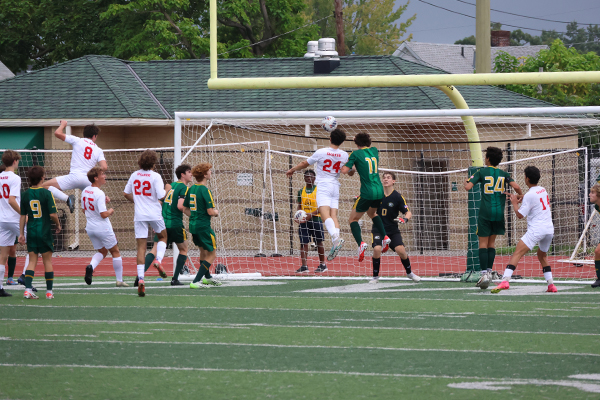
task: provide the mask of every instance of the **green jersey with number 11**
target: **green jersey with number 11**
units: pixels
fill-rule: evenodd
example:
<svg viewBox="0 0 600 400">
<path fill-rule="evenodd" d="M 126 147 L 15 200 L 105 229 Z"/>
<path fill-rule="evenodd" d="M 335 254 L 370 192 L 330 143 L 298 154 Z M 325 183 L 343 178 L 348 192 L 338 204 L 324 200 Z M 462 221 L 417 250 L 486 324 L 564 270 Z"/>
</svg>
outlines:
<svg viewBox="0 0 600 400">
<path fill-rule="evenodd" d="M 488 166 L 479 170 L 468 179 L 468 182 L 475 184 L 482 183 L 482 194 L 480 206 L 479 218 L 483 218 L 490 221 L 500 221 L 504 220 L 504 212 L 506 201 L 506 195 L 504 194 L 507 190 L 510 183 L 514 181 L 510 176 L 510 174 L 496 167 Z"/>
<path fill-rule="evenodd" d="M 378 149 L 374 147 L 365 148 L 359 149 L 351 153 L 348 162 L 344 165 L 350 168 L 355 166 L 360 178 L 361 184 L 360 195 L 361 199 L 370 200 L 376 200 L 384 198 L 383 188 L 378 171 L 379 158 L 378 157 Z"/>
</svg>

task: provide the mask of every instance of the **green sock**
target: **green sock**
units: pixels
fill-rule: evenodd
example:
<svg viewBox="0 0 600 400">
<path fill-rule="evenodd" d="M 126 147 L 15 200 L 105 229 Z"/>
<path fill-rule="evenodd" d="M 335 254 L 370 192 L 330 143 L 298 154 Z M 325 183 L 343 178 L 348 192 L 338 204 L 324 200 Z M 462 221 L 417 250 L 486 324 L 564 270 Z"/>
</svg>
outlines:
<svg viewBox="0 0 600 400">
<path fill-rule="evenodd" d="M 53 272 L 45 272 L 45 277 L 47 290 L 52 290 L 53 286 L 53 282 L 54 274 Z"/>
<path fill-rule="evenodd" d="M 386 235 L 385 230 L 381 217 L 377 215 L 372 219 L 373 225 L 380 233 L 384 238 Z"/>
<path fill-rule="evenodd" d="M 480 266 L 480 270 L 483 271 L 487 270 L 488 262 L 488 249 L 486 248 L 479 248 L 479 256 Z"/>
<path fill-rule="evenodd" d="M 14 272 L 16 265 L 17 260 L 16 257 L 8 257 L 8 261 L 7 263 L 8 269 L 8 273 L 7 278 L 11 278 L 14 276 Z"/>
<path fill-rule="evenodd" d="M 201 268 L 204 268 L 205 270 L 205 276 L 207 279 L 211 279 L 212 277 L 210 273 L 210 266 L 212 265 L 205 260 L 202 260 L 201 263 Z"/>
<path fill-rule="evenodd" d="M 361 230 L 360 226 L 358 222 L 351 222 L 350 225 L 351 231 L 359 247 L 362 241 Z"/>
<path fill-rule="evenodd" d="M 155 258 L 155 255 L 151 253 L 148 253 L 145 258 L 145 271 L 147 271 L 151 265 Z"/>
<path fill-rule="evenodd" d="M 33 288 L 32 287 L 32 282 L 34 275 L 34 270 L 26 270 L 25 275 L 25 287 L 29 289 Z"/>
<path fill-rule="evenodd" d="M 487 269 L 493 269 L 494 262 L 496 253 L 496 249 L 492 247 L 488 247 L 487 249 L 488 259 Z"/>
<path fill-rule="evenodd" d="M 175 271 L 173 277 L 174 280 L 177 280 L 184 266 L 188 256 L 179 254 L 176 261 L 176 266 Z"/>
<path fill-rule="evenodd" d="M 597 279 L 600 279 L 600 260 L 595 260 L 595 270 L 597 277 Z"/>
</svg>

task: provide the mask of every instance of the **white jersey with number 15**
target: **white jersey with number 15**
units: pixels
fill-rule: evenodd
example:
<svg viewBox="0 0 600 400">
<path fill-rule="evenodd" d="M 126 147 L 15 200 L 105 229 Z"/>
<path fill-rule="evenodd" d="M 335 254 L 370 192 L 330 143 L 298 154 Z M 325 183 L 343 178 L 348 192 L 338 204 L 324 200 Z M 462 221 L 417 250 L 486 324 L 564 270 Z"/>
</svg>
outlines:
<svg viewBox="0 0 600 400">
<path fill-rule="evenodd" d="M 96 166 L 97 163 L 105 160 L 105 159 L 102 149 L 95 144 L 90 138 L 81 138 L 71 135 L 66 135 L 65 142 L 71 144 L 73 148 L 70 169 L 70 173 L 82 174 L 86 175 L 89 170 Z"/>
<path fill-rule="evenodd" d="M 81 196 L 81 205 L 83 210 L 84 210 L 87 222 L 86 227 L 87 231 L 103 232 L 112 231 L 112 226 L 108 218 L 102 218 L 101 213 L 107 211 L 105 193 L 98 187 L 89 186 L 83 190 Z"/>
<path fill-rule="evenodd" d="M 316 164 L 315 168 L 316 176 L 315 182 L 317 185 L 325 183 L 332 183 L 339 186 L 339 178 L 341 169 L 348 160 L 349 156 L 345 151 L 338 149 L 328 148 L 324 148 L 318 150 L 306 160 L 311 165 Z"/>
<path fill-rule="evenodd" d="M 159 174 L 150 170 L 138 170 L 132 174 L 125 188 L 124 192 L 128 194 L 133 194 L 133 197 L 135 206 L 134 221 L 153 221 L 162 220 L 162 208 L 159 200 L 165 197 L 166 193 L 164 187 L 164 182 Z"/>
</svg>

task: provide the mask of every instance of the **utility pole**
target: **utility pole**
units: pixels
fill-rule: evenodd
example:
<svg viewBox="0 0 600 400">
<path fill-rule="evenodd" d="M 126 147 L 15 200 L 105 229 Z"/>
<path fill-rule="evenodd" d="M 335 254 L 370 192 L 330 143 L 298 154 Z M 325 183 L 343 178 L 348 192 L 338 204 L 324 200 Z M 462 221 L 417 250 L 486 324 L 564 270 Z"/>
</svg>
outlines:
<svg viewBox="0 0 600 400">
<path fill-rule="evenodd" d="M 491 29 L 490 6 L 490 0 L 476 0 L 476 56 L 475 65 L 476 73 L 491 73 Z"/>
<path fill-rule="evenodd" d="M 337 50 L 339 56 L 345 56 L 345 44 L 344 29 L 344 25 L 342 7 L 342 0 L 335 0 L 335 9 L 334 13 L 336 20 L 337 42 Z"/>
</svg>

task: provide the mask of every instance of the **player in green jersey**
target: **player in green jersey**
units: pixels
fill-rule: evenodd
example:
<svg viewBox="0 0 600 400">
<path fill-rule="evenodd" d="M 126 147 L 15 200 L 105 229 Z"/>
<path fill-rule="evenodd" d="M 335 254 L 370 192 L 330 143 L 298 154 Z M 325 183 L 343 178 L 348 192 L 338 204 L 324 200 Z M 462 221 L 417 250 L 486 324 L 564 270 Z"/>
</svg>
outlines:
<svg viewBox="0 0 600 400">
<path fill-rule="evenodd" d="M 594 205 L 596 211 L 600 213 L 600 184 L 595 184 L 590 190 L 589 197 L 590 203 Z M 594 257 L 595 271 L 597 276 L 597 280 L 590 287 L 594 288 L 600 287 L 600 244 L 598 244 L 594 252 Z"/>
<path fill-rule="evenodd" d="M 358 261 L 364 261 L 364 254 L 367 248 L 367 244 L 362 240 L 361 229 L 358 222 L 365 212 L 372 220 L 373 224 L 384 237 L 382 244 L 384 253 L 389 247 L 390 239 L 385 233 L 384 225 L 381 219 L 377 214 L 378 209 L 384 196 L 384 192 L 378 171 L 379 162 L 378 151 L 377 147 L 371 147 L 371 139 L 369 133 L 359 133 L 354 138 L 354 142 L 358 149 L 351 154 L 348 161 L 340 172 L 352 176 L 355 171 L 359 173 L 361 184 L 360 195 L 356 201 L 350 216 L 349 220 L 352 233 L 358 245 Z"/>
<path fill-rule="evenodd" d="M 183 204 L 189 188 L 187 186 L 193 179 L 191 172 L 191 165 L 183 164 L 176 168 L 175 173 L 178 181 L 165 185 L 166 195 L 162 205 L 162 215 L 167 231 L 167 248 L 173 243 L 175 243 L 179 251 L 173 276 L 171 282 L 172 286 L 182 285 L 178 278 L 183 269 L 187 259 L 188 246 L 187 245 L 187 237 L 183 221 L 183 215 L 184 209 Z M 154 235 L 154 245 L 150 253 L 146 255 L 145 264 L 145 271 L 151 266 L 156 257 L 158 237 Z"/>
<path fill-rule="evenodd" d="M 199 271 L 191 284 L 190 282 L 190 288 L 196 289 L 207 285 L 220 286 L 221 283 L 213 279 L 209 271 L 211 264 L 216 260 L 216 236 L 211 227 L 211 218 L 220 216 L 215 206 L 214 200 L 211 192 L 206 186 L 212 175 L 212 165 L 209 163 L 202 163 L 192 168 L 192 174 L 197 183 L 188 190 L 183 205 L 185 214 L 190 216 L 189 229 L 193 239 L 194 244 L 200 248 L 200 264 Z"/>
<path fill-rule="evenodd" d="M 45 276 L 47 289 L 46 299 L 54 299 L 52 290 L 54 274 L 51 260 L 53 251 L 53 239 L 51 221 L 56 225 L 56 233 L 61 232 L 61 227 L 54 198 L 51 192 L 43 187 L 45 172 L 41 166 L 33 166 L 28 173 L 30 188 L 24 192 L 21 198 L 20 211 L 21 210 L 19 243 L 23 244 L 27 243 L 27 250 L 29 254 L 29 265 L 25 275 L 26 289 L 23 296 L 28 299 L 39 299 L 32 289 L 32 282 L 39 254 L 41 253 L 45 270 Z M 24 230 L 27 222 L 27 239 L 25 239 Z"/>
<path fill-rule="evenodd" d="M 479 241 L 479 257 L 482 275 L 478 282 L 477 287 L 487 288 L 492 279 L 491 274 L 496 253 L 495 248 L 496 235 L 505 235 L 505 228 L 504 211 L 506 202 L 507 186 L 511 186 L 520 196 L 524 194 L 517 183 L 512 179 L 508 173 L 497 168 L 503 157 L 502 150 L 496 147 L 488 147 L 486 151 L 485 162 L 486 167 L 482 168 L 466 180 L 464 186 L 467 191 L 471 190 L 476 183 L 482 183 L 483 187 L 478 218 L 477 234 Z"/>
</svg>

